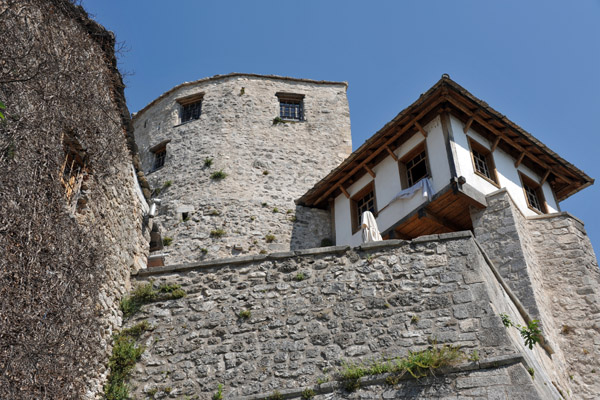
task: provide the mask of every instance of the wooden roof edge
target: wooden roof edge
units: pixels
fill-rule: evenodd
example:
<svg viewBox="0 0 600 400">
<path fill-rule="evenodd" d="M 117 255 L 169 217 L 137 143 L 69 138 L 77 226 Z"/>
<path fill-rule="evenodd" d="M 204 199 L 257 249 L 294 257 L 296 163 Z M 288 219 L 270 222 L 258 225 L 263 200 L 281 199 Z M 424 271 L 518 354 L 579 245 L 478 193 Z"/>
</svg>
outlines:
<svg viewBox="0 0 600 400">
<path fill-rule="evenodd" d="M 294 203 L 304 206 L 319 206 L 315 204 L 311 204 L 311 197 L 316 195 L 325 185 L 329 181 L 336 175 L 349 166 L 361 155 L 365 152 L 389 130 L 398 124 L 398 122 L 408 115 L 416 108 L 428 100 L 435 91 L 441 88 L 444 78 L 442 78 L 426 92 L 421 94 L 417 100 L 397 114 L 392 120 L 387 123 L 374 134 L 370 137 L 357 149 L 353 152 L 326 176 L 318 182 Z M 317 200 L 316 196 L 312 201 Z"/>
<path fill-rule="evenodd" d="M 503 123 L 507 125 L 534 145 L 540 149 L 548 156 L 555 160 L 559 164 L 581 179 L 580 180 L 586 187 L 593 184 L 594 180 L 583 171 L 563 158 L 538 139 L 507 117 L 496 110 L 486 102 L 476 97 L 463 87 L 448 77 L 448 78 L 443 77 L 442 80 L 444 80 L 454 89 L 460 94 L 466 97 L 478 106 L 483 109 Z M 583 187 L 573 192 L 573 194 L 582 189 Z"/>
<path fill-rule="evenodd" d="M 183 87 L 191 86 L 202 83 L 217 80 L 235 77 L 244 77 L 259 78 L 308 83 L 327 85 L 343 85 L 347 90 L 348 86 L 348 82 L 344 81 L 337 81 L 315 80 L 274 75 L 264 75 L 252 73 L 245 73 L 233 72 L 228 74 L 216 75 L 199 79 L 194 81 L 184 82 L 168 90 L 153 100 L 140 110 L 132 115 L 132 120 L 136 120 L 138 118 L 146 111 L 161 100 Z"/>
<path fill-rule="evenodd" d="M 402 119 L 411 114 L 430 99 L 439 90 L 444 92 L 444 88 L 449 88 L 472 102 L 477 107 L 485 111 L 504 124 L 511 128 L 555 161 L 578 179 L 571 180 L 570 186 L 576 185 L 566 196 L 562 196 L 557 200 L 561 201 L 594 183 L 594 180 L 581 170 L 561 157 L 547 146 L 504 115 L 497 111 L 484 101 L 478 98 L 454 81 L 445 73 L 441 79 L 409 106 L 405 108 L 367 140 L 338 166 L 306 192 L 303 196 L 296 200 L 296 204 L 306 206 L 320 206 L 314 203 L 326 189 L 328 183 L 336 184 L 339 179 L 332 180 L 339 174 L 348 168 L 378 141 L 391 129 L 400 123 Z M 441 96 L 448 96 L 443 92 Z"/>
</svg>

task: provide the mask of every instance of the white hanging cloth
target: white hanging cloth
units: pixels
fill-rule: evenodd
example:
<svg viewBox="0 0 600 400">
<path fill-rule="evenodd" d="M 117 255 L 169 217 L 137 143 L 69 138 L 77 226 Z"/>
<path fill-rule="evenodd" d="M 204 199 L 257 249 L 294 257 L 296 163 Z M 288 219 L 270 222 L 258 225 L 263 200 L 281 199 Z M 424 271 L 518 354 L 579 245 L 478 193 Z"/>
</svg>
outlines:
<svg viewBox="0 0 600 400">
<path fill-rule="evenodd" d="M 430 178 L 423 178 L 412 186 L 399 192 L 390 202 L 391 203 L 397 200 L 404 199 L 412 198 L 418 191 L 422 191 L 422 196 L 427 198 L 430 202 L 434 194 L 433 189 Z"/>
<path fill-rule="evenodd" d="M 367 211 L 362 214 L 362 229 L 363 243 L 375 242 L 376 241 L 381 241 L 382 239 L 381 235 L 378 229 L 376 221 L 373 215 L 370 211 Z"/>
</svg>

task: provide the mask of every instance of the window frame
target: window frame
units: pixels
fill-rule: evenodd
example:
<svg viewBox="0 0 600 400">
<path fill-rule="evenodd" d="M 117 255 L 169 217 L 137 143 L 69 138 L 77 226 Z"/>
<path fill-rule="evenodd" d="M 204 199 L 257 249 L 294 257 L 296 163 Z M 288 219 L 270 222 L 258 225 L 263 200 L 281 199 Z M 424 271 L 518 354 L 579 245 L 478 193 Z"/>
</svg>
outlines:
<svg viewBox="0 0 600 400">
<path fill-rule="evenodd" d="M 494 160 L 492 151 L 474 139 L 467 135 L 467 139 L 474 173 L 488 182 L 492 184 L 498 188 L 500 188 L 497 171 Z M 490 178 L 483 173 L 478 170 L 474 152 L 479 153 L 483 158 L 489 173 L 490 173 Z"/>
<path fill-rule="evenodd" d="M 204 96 L 203 92 L 175 99 L 179 106 L 179 125 L 189 123 L 200 119 L 202 115 L 202 108 Z M 185 107 L 189 107 L 194 106 L 197 105 L 199 109 L 197 117 L 192 117 L 188 119 L 184 120 Z"/>
<path fill-rule="evenodd" d="M 276 93 L 279 103 L 279 116 L 283 121 L 292 122 L 301 122 L 305 121 L 305 112 L 304 101 L 305 95 L 303 94 L 280 92 Z M 299 117 L 297 118 L 292 118 L 284 116 L 282 112 L 282 104 L 297 104 Z"/>
<path fill-rule="evenodd" d="M 166 163 L 167 153 L 167 146 L 170 142 L 170 139 L 161 142 L 154 146 L 149 149 L 149 152 L 153 155 L 151 168 L 149 172 L 150 173 L 154 172 L 164 167 Z M 164 156 L 162 158 L 162 162 L 160 166 L 157 166 L 157 161 L 160 153 L 164 153 Z"/>
<path fill-rule="evenodd" d="M 548 214 L 548 208 L 543 191 L 542 185 L 530 177 L 520 171 L 518 171 L 526 203 L 529 209 L 530 209 L 538 214 Z M 535 195 L 539 204 L 541 209 L 536 208 L 535 206 L 531 204 L 526 187 L 527 185 Z"/>
<path fill-rule="evenodd" d="M 61 165 L 59 176 L 60 183 L 63 187 L 68 207 L 72 213 L 79 213 L 86 206 L 87 200 L 84 188 L 84 182 L 88 181 L 91 173 L 87 152 L 72 134 L 63 134 L 63 139 L 64 160 Z"/>
<path fill-rule="evenodd" d="M 377 204 L 377 200 L 374 182 L 372 179 L 370 182 L 360 189 L 357 193 L 350 197 L 350 201 L 352 232 L 353 235 L 358 232 L 361 228 L 361 221 L 362 211 L 359 216 L 358 203 L 359 201 L 364 199 L 368 194 L 372 192 L 373 200 L 373 214 L 376 218 L 378 214 Z"/>
<path fill-rule="evenodd" d="M 400 159 L 398 161 L 399 174 L 401 183 L 401 189 L 406 189 L 413 186 L 421 180 L 425 178 L 431 178 L 432 176 L 431 170 L 429 162 L 429 156 L 427 147 L 426 140 L 423 140 L 415 146 Z M 409 185 L 409 176 L 408 171 L 407 164 L 423 152 L 425 152 L 425 165 L 427 174 L 415 182 Z"/>
</svg>

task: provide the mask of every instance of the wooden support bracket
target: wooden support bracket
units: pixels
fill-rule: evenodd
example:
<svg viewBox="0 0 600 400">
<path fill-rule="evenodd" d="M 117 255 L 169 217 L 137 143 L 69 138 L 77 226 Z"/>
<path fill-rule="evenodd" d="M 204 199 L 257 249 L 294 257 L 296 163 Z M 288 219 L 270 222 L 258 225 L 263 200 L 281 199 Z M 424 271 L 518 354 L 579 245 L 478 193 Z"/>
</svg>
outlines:
<svg viewBox="0 0 600 400">
<path fill-rule="evenodd" d="M 391 157 L 396 161 L 398 161 L 399 160 L 397 156 L 395 154 L 389 147 L 390 146 L 385 146 L 385 148 Z"/>
<path fill-rule="evenodd" d="M 367 172 L 374 178 L 376 177 L 376 174 L 371 170 L 373 169 L 369 168 L 365 163 L 364 167 Z"/>
<path fill-rule="evenodd" d="M 492 143 L 491 152 L 494 152 L 498 145 L 501 139 L 501 136 L 497 136 L 493 144 Z"/>
<path fill-rule="evenodd" d="M 414 125 L 421 133 L 426 139 L 428 135 L 427 133 L 417 121 L 415 121 Z"/>
<path fill-rule="evenodd" d="M 525 152 L 523 152 L 519 155 L 518 159 L 515 162 L 515 168 L 519 167 L 519 166 L 523 160 L 525 155 Z"/>
<path fill-rule="evenodd" d="M 479 110 L 475 110 L 477 111 L 473 112 L 465 125 L 463 129 L 463 132 L 466 134 L 468 131 L 478 113 Z"/>
<path fill-rule="evenodd" d="M 346 197 L 347 198 L 348 198 L 349 200 L 350 196 L 346 189 L 341 185 L 339 187 L 342 192 Z"/>
<path fill-rule="evenodd" d="M 546 181 L 548 178 L 551 171 L 550 170 L 549 168 L 545 173 L 541 180 L 540 185 L 543 185 Z"/>
<path fill-rule="evenodd" d="M 450 229 L 454 231 L 458 231 L 462 230 L 462 229 L 446 218 L 440 217 L 429 211 L 425 208 L 421 208 L 418 213 L 419 218 L 426 218 L 438 224 Z"/>
</svg>

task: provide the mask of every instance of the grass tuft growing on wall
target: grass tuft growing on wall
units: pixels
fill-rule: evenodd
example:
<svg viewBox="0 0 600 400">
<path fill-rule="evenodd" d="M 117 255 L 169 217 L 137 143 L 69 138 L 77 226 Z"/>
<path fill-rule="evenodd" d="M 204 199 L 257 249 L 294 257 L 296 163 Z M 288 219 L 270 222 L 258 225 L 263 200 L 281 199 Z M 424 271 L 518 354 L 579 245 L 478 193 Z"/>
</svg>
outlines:
<svg viewBox="0 0 600 400">
<path fill-rule="evenodd" d="M 154 289 L 153 281 L 139 286 L 132 292 L 132 294 L 123 298 L 120 303 L 120 308 L 125 318 L 129 317 L 138 312 L 142 305 L 156 301 L 161 301 L 181 298 L 186 296 L 186 292 L 177 284 L 163 284 L 158 287 L 158 289 Z"/>
</svg>

